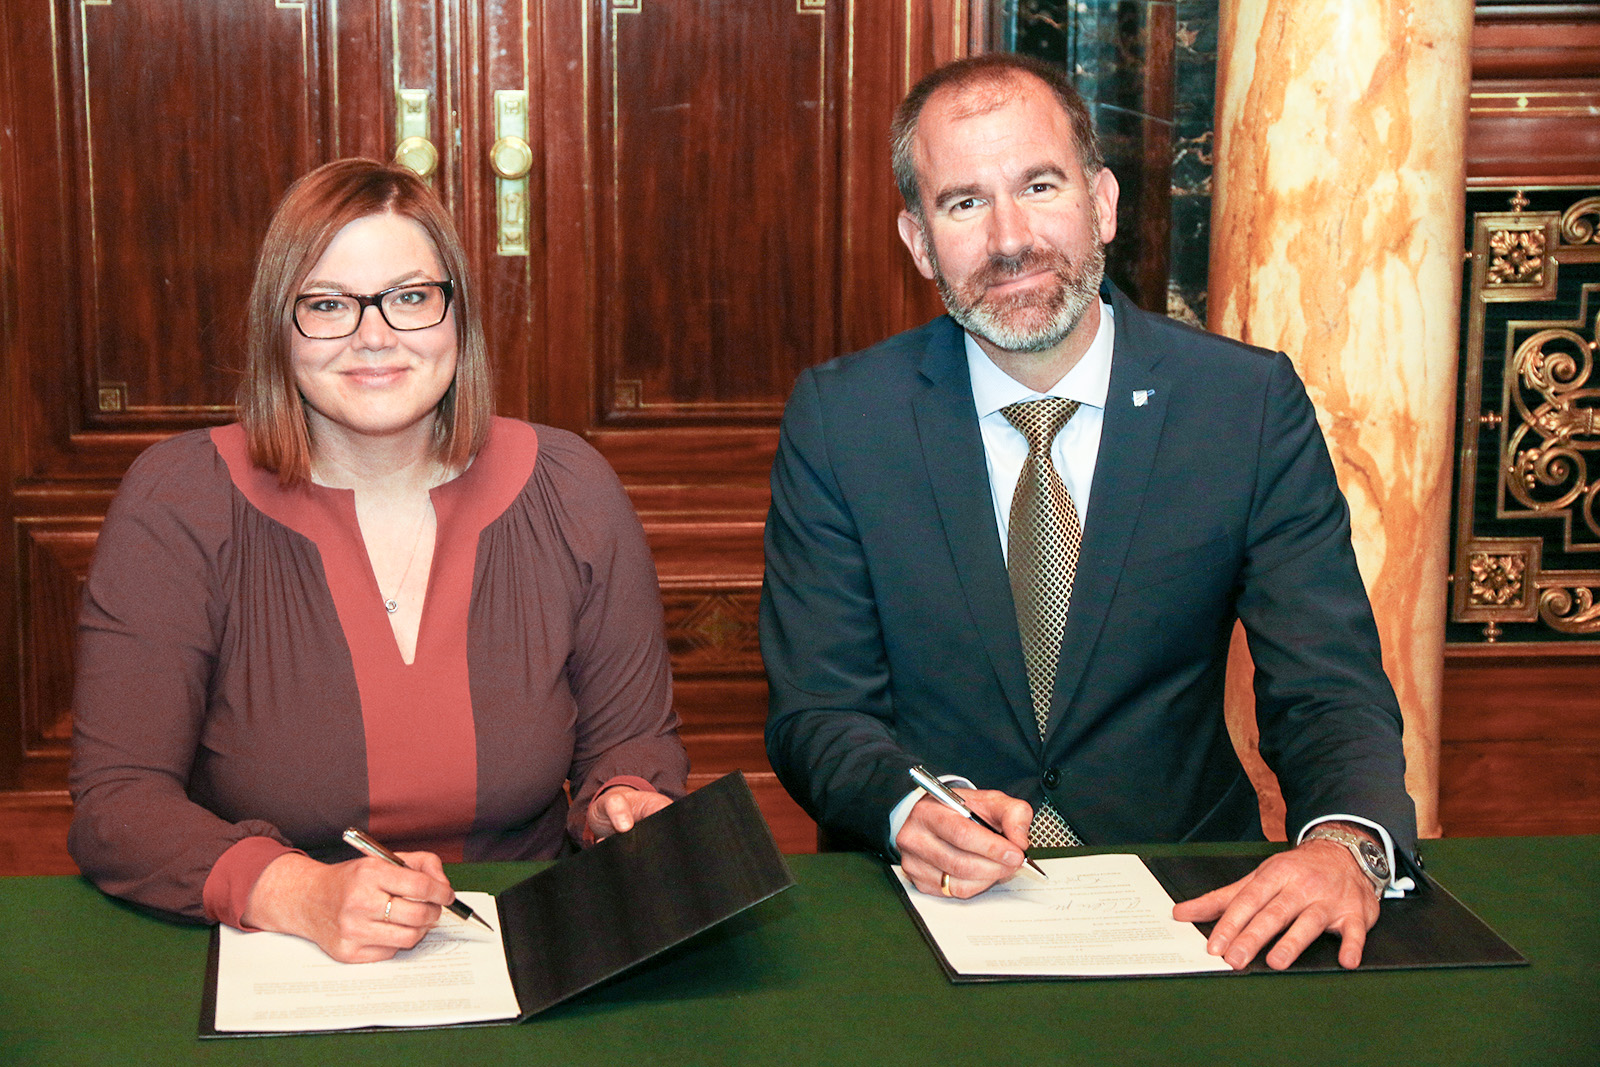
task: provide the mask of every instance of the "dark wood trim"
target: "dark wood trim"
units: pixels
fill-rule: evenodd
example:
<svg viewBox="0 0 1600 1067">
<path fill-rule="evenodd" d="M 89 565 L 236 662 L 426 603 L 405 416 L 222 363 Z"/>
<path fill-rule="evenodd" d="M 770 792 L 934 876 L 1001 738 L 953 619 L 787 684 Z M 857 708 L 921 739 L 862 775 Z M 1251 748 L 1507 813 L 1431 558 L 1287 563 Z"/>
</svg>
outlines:
<svg viewBox="0 0 1600 1067">
<path fill-rule="evenodd" d="M 0 852 L 0 876 L 77 874 L 78 870 L 65 849 L 72 809 L 70 799 L 66 791 L 36 791 L 32 792 L 0 792 Z"/>
</svg>

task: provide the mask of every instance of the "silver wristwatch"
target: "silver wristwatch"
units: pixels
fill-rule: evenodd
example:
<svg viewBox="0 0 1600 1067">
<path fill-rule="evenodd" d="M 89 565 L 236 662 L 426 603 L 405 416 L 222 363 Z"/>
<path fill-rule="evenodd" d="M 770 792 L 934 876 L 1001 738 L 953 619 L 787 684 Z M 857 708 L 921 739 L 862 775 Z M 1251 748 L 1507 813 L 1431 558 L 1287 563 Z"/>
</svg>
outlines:
<svg viewBox="0 0 1600 1067">
<path fill-rule="evenodd" d="M 1369 838 L 1338 826 L 1323 822 L 1309 830 L 1302 840 L 1325 839 L 1342 845 L 1349 849 L 1360 869 L 1372 885 L 1375 893 L 1381 897 L 1390 882 L 1391 873 L 1384 849 Z"/>
</svg>

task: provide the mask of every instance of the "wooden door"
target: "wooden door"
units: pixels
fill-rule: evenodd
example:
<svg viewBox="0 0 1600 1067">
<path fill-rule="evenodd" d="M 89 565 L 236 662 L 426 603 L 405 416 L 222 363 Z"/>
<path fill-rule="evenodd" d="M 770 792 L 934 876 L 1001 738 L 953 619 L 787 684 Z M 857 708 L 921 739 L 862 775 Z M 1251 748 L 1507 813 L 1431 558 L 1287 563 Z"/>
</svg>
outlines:
<svg viewBox="0 0 1600 1067">
<path fill-rule="evenodd" d="M 777 423 L 795 375 L 806 366 L 867 345 L 932 312 L 893 231 L 898 202 L 888 170 L 887 117 L 906 86 L 915 36 L 902 5 L 813 0 L 731 3 L 612 0 L 550 24 L 550 55 L 582 56 L 582 61 L 546 70 L 547 337 L 535 409 L 551 422 L 582 432 L 605 454 L 627 484 L 646 527 L 660 575 L 679 706 L 696 783 L 734 768 L 744 769 L 786 849 L 809 848 L 815 831 L 772 778 L 760 743 L 766 698 L 756 634 L 763 529 Z"/>
<path fill-rule="evenodd" d="M 801 367 L 874 342 L 933 313 L 936 304 L 897 244 L 885 132 L 891 107 L 919 72 L 968 48 L 972 10 L 957 0 L 0 0 L 0 404 L 9 417 L 0 484 L 0 519 L 9 529 L 0 564 L 0 872 L 71 870 L 64 850 L 73 630 L 77 599 L 101 519 L 123 471 L 145 446 L 177 431 L 230 421 L 252 260 L 272 207 L 292 179 L 324 161 L 354 154 L 388 159 L 402 144 L 454 212 L 482 288 L 502 411 L 583 432 L 618 469 L 644 520 L 660 573 L 681 714 L 697 783 L 735 767 L 748 773 L 786 847 L 806 848 L 811 829 L 770 777 L 759 740 L 766 700 L 754 630 L 767 478 L 782 402 Z"/>
</svg>

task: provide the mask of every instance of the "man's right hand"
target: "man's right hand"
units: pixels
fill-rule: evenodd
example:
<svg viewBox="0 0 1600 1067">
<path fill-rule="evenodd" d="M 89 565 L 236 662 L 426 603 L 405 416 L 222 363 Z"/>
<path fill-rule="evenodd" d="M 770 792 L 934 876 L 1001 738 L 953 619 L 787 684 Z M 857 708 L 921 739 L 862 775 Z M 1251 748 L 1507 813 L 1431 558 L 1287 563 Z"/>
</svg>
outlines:
<svg viewBox="0 0 1600 1067">
<path fill-rule="evenodd" d="M 902 869 L 915 887 L 926 894 L 941 895 L 944 875 L 949 874 L 948 891 L 952 897 L 969 898 L 1012 876 L 1022 864 L 1033 812 L 1029 803 L 997 791 L 954 789 L 972 811 L 1003 831 L 1004 838 L 991 833 L 928 796 L 921 797 L 915 804 L 895 840 L 902 856 Z"/>
</svg>

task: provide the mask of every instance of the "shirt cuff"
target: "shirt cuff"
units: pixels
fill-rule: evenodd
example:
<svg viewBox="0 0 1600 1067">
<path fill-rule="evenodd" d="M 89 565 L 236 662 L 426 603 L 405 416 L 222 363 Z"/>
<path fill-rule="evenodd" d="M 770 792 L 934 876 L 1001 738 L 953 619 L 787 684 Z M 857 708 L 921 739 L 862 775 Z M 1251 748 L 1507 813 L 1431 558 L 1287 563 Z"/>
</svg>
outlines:
<svg viewBox="0 0 1600 1067">
<path fill-rule="evenodd" d="M 243 924 L 242 917 L 251 893 L 265 868 L 282 855 L 293 852 L 302 852 L 266 836 L 250 836 L 242 839 L 231 846 L 217 859 L 206 879 L 202 892 L 204 911 L 207 919 L 245 930 L 255 930 Z"/>
<path fill-rule="evenodd" d="M 633 775 L 619 775 L 608 779 L 597 789 L 589 801 L 591 805 L 604 793 L 610 789 L 622 786 L 628 786 L 644 792 L 660 792 L 647 779 Z M 590 829 L 585 812 L 584 828 L 581 845 L 586 848 L 598 842 Z"/>
<path fill-rule="evenodd" d="M 897 803 L 890 813 L 887 854 L 898 859 L 900 854 L 895 842 L 915 803 L 927 793 L 919 787 L 915 787 Z M 969 789 L 977 788 L 972 782 L 958 775 L 943 775 L 938 779 L 943 783 Z"/>
<path fill-rule="evenodd" d="M 1402 898 L 1417 887 L 1410 876 L 1400 876 L 1392 839 L 1384 827 L 1367 819 L 1346 814 L 1330 814 L 1307 822 L 1296 837 L 1296 844 L 1301 843 L 1310 830 L 1321 823 L 1337 821 L 1356 824 L 1373 831 L 1379 838 L 1384 849 L 1391 877 L 1383 893 L 1384 899 Z"/>
</svg>

